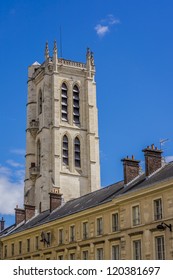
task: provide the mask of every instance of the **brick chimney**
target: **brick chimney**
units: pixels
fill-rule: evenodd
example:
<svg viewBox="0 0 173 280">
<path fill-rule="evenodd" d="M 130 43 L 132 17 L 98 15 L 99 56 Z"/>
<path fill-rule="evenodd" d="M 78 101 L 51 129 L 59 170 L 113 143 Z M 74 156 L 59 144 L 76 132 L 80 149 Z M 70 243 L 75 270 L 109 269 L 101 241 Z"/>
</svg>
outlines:
<svg viewBox="0 0 173 280">
<path fill-rule="evenodd" d="M 35 206 L 30 205 L 26 204 L 24 205 L 25 207 L 25 221 L 27 221 L 33 217 L 34 217 L 35 213 Z"/>
<path fill-rule="evenodd" d="M 51 189 L 53 190 L 49 193 L 50 197 L 50 212 L 51 212 L 55 209 L 61 205 L 62 195 L 63 194 L 60 194 L 59 188 L 55 187 Z"/>
<path fill-rule="evenodd" d="M 155 144 L 152 144 L 151 147 L 149 146 L 141 151 L 145 152 L 144 153 L 145 159 L 145 168 L 146 176 L 148 176 L 154 172 L 162 166 L 162 158 L 161 153 L 162 155 L 162 150 L 158 150 L 158 148 L 153 145 Z"/>
<path fill-rule="evenodd" d="M 121 160 L 123 162 L 124 170 L 124 183 L 126 184 L 133 180 L 133 179 L 139 175 L 139 171 L 140 169 L 139 165 L 140 161 L 134 159 L 134 157 L 132 154 L 132 158 L 127 157 Z"/>
<path fill-rule="evenodd" d="M 2 219 L 0 221 L 0 232 L 4 230 L 5 221 L 4 220 L 2 216 Z"/>
<path fill-rule="evenodd" d="M 23 209 L 18 208 L 18 205 L 16 205 L 15 212 L 15 224 L 17 225 L 23 221 L 25 220 L 25 210 Z"/>
</svg>

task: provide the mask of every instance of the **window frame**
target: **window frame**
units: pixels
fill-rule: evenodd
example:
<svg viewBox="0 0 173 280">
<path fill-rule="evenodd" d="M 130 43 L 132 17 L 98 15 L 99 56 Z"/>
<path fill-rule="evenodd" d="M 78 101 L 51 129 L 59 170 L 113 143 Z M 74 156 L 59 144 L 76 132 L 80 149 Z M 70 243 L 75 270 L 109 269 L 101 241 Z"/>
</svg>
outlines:
<svg viewBox="0 0 173 280">
<path fill-rule="evenodd" d="M 104 260 L 104 251 L 103 247 L 97 247 L 96 250 L 96 260 Z"/>
<path fill-rule="evenodd" d="M 163 202 L 161 196 L 160 198 L 154 199 L 153 202 L 153 207 L 154 221 L 162 220 L 163 218 Z M 157 206 L 158 201 L 159 203 Z"/>
<path fill-rule="evenodd" d="M 80 123 L 80 93 L 79 86 L 75 84 L 73 87 L 72 91 L 73 95 L 73 123 L 77 125 L 81 124 Z"/>
<path fill-rule="evenodd" d="M 158 235 L 160 236 L 156 236 L 154 237 L 155 241 L 155 256 L 156 260 L 165 260 L 165 254 L 166 256 L 165 251 L 166 247 L 165 244 L 165 239 L 164 235 Z M 161 244 L 158 244 L 158 240 L 160 242 L 159 240 L 161 240 Z M 159 245 L 160 246 L 162 247 L 160 251 Z"/>
<path fill-rule="evenodd" d="M 59 229 L 58 230 L 58 244 L 60 245 L 64 244 L 64 230 L 65 229 L 61 228 Z"/>
<path fill-rule="evenodd" d="M 112 213 L 111 217 L 111 221 L 112 223 L 111 222 L 112 228 L 112 232 L 116 232 L 119 231 L 119 213 L 117 212 L 113 213 Z"/>
<path fill-rule="evenodd" d="M 118 244 L 112 244 L 111 249 L 111 259 L 114 260 L 120 260 L 120 245 Z M 118 252 L 115 253 L 115 251 L 113 249 L 117 248 L 116 249 L 118 248 Z M 118 253 L 118 258 L 117 256 Z M 116 258 L 115 256 L 116 254 Z"/>
<path fill-rule="evenodd" d="M 61 120 L 67 122 L 68 122 L 68 88 L 66 83 L 64 81 L 61 86 Z"/>
<path fill-rule="evenodd" d="M 82 236 L 83 240 L 85 240 L 89 238 L 89 225 L 88 221 L 84 221 L 82 224 Z"/>
<path fill-rule="evenodd" d="M 103 217 L 98 217 L 96 220 L 96 235 L 98 236 L 103 234 Z"/>
<path fill-rule="evenodd" d="M 133 256 L 133 260 L 142 260 L 142 243 L 141 239 L 136 239 L 132 241 L 132 248 Z M 139 250 L 139 252 L 136 251 Z"/>
<path fill-rule="evenodd" d="M 133 226 L 137 226 L 141 224 L 140 209 L 140 205 L 138 204 L 134 205 L 132 207 L 132 224 Z"/>
<path fill-rule="evenodd" d="M 69 238 L 70 242 L 74 242 L 75 240 L 75 225 L 71 225 L 70 228 L 70 232 L 69 230 L 70 234 Z"/>
<path fill-rule="evenodd" d="M 78 136 L 77 135 L 74 139 L 74 164 L 75 168 L 81 168 L 81 142 Z"/>
<path fill-rule="evenodd" d="M 62 142 L 62 162 L 64 166 L 69 166 L 69 140 L 67 135 L 65 135 L 67 134 L 63 135 Z"/>
</svg>

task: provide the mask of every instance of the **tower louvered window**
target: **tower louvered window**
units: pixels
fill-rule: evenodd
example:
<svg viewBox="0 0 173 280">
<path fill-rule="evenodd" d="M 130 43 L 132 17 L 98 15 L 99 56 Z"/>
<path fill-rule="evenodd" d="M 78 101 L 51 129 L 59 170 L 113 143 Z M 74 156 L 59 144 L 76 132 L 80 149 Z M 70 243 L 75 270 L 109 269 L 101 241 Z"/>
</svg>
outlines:
<svg viewBox="0 0 173 280">
<path fill-rule="evenodd" d="M 69 163 L 68 152 L 68 139 L 66 135 L 63 137 L 63 152 L 62 150 L 63 156 L 62 154 L 63 159 L 63 163 L 66 165 L 70 164 Z"/>
<path fill-rule="evenodd" d="M 80 156 L 81 158 L 80 153 L 80 139 L 79 141 L 78 137 L 76 137 L 74 143 L 74 151 L 75 163 L 75 167 L 81 167 L 81 161 Z"/>
<path fill-rule="evenodd" d="M 43 102 L 42 97 L 42 92 L 40 89 L 38 99 L 38 114 L 41 114 L 42 112 L 42 100 Z"/>
<path fill-rule="evenodd" d="M 40 167 L 41 163 L 41 146 L 40 139 L 37 143 L 37 166 Z"/>
<path fill-rule="evenodd" d="M 80 113 L 79 98 L 79 90 L 77 86 L 75 85 L 73 89 L 73 119 L 74 123 L 79 124 L 80 122 Z"/>
<path fill-rule="evenodd" d="M 67 87 L 65 83 L 63 83 L 61 89 L 61 117 L 63 121 L 68 121 L 68 102 Z"/>
</svg>

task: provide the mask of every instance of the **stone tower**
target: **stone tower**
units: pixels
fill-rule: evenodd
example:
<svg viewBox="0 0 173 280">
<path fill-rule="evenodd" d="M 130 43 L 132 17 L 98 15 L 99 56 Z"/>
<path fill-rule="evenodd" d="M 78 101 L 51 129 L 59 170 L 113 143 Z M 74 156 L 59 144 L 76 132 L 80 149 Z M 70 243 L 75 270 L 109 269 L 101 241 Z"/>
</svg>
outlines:
<svg viewBox="0 0 173 280">
<path fill-rule="evenodd" d="M 53 56 L 49 55 L 48 43 L 46 43 L 45 54 L 45 60 L 41 65 L 37 62 L 30 66 L 28 72 L 28 90 L 27 113 L 26 146 L 26 169 L 24 199 L 25 204 L 35 205 L 37 210 L 43 211 L 49 208 L 49 194 L 52 189 L 57 190 L 63 195 L 64 202 L 96 190 L 100 188 L 99 140 L 98 135 L 98 125 L 96 99 L 96 84 L 94 79 L 95 69 L 93 53 L 87 48 L 86 63 L 84 63 L 58 58 L 58 53 L 56 43 L 54 41 Z"/>
</svg>

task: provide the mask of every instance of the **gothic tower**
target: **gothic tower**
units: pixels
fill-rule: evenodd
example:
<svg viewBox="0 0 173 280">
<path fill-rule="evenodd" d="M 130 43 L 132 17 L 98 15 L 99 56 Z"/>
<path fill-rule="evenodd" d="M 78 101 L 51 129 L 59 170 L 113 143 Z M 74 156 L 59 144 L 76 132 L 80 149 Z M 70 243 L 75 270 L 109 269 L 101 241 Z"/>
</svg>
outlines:
<svg viewBox="0 0 173 280">
<path fill-rule="evenodd" d="M 49 208 L 49 194 L 52 188 L 57 188 L 62 195 L 64 200 L 66 201 L 96 190 L 100 188 L 99 140 L 98 135 L 98 127 L 96 97 L 96 84 L 94 79 L 95 69 L 93 53 L 87 48 L 86 60 L 86 64 L 84 63 L 58 58 L 56 42 L 54 42 L 53 57 L 50 57 L 49 52 L 48 43 L 46 43 L 45 54 L 45 61 L 41 65 L 37 62 L 30 66 L 28 72 L 28 90 L 27 113 L 26 146 L 26 169 L 24 198 L 25 204 L 35 205 L 37 210 L 41 209 L 43 211 Z"/>
</svg>

